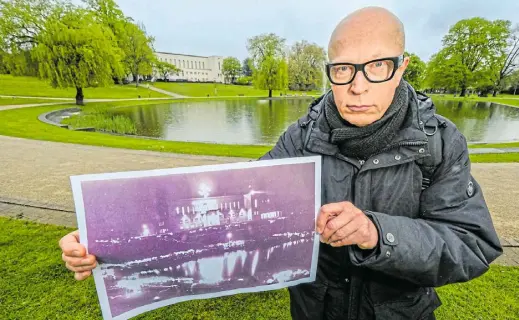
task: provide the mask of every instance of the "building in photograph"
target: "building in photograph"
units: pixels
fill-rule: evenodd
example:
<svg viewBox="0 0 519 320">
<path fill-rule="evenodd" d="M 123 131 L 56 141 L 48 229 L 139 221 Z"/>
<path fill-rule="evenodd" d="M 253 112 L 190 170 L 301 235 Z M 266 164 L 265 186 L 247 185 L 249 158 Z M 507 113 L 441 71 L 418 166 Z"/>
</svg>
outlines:
<svg viewBox="0 0 519 320">
<path fill-rule="evenodd" d="M 168 76 L 167 81 L 178 81 L 201 82 L 215 82 L 224 83 L 224 78 L 222 73 L 223 61 L 223 57 L 219 56 L 201 56 L 182 54 L 163 52 L 154 52 L 158 60 L 170 63 L 174 65 L 181 70 L 178 74 Z M 162 75 L 155 74 L 155 78 L 161 79 Z"/>
</svg>

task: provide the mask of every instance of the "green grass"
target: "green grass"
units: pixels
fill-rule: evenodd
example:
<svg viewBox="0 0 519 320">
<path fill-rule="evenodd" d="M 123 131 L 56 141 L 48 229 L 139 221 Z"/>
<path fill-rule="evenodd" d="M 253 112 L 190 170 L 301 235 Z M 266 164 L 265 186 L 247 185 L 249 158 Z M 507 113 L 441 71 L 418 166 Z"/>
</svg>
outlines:
<svg viewBox="0 0 519 320">
<path fill-rule="evenodd" d="M 79 319 L 102 319 L 93 278 L 78 282 L 73 279 L 73 275 L 64 266 L 58 244 L 60 238 L 73 229 L 63 227 L 39 224 L 15 219 L 0 218 L 0 252 L 2 259 L 0 266 L 0 319 Z M 485 275 L 467 283 L 444 286 L 438 290 L 443 306 L 436 311 L 438 319 L 516 319 L 519 314 L 519 287 L 516 282 L 519 277 L 519 268 L 512 267 L 493 266 Z M 165 319 L 290 319 L 288 291 L 284 289 L 260 293 L 235 295 L 221 298 L 189 301 L 161 308 L 144 314 L 135 318 L 140 320 Z"/>
<path fill-rule="evenodd" d="M 516 98 L 512 95 L 499 95 L 496 97 L 488 96 L 490 97 L 479 97 L 475 95 L 468 97 L 455 97 L 451 94 L 442 95 L 436 94 L 430 94 L 431 98 L 434 100 L 448 100 L 453 101 L 484 102 L 490 102 L 507 105 L 515 107 L 519 107 L 519 95 L 515 96 Z"/>
<path fill-rule="evenodd" d="M 75 98 L 76 93 L 75 89 L 71 88 L 61 89 L 53 88 L 46 82 L 33 77 L 17 77 L 9 75 L 0 75 L 0 95 L 24 96 L 39 97 L 52 97 Z M 129 84 L 127 85 L 114 85 L 109 87 L 99 88 L 85 88 L 84 93 L 85 99 L 111 99 L 138 98 L 140 94 L 141 98 L 153 97 L 166 97 L 168 96 L 147 89 L 143 86 L 135 88 L 135 84 Z"/>
<path fill-rule="evenodd" d="M 0 111 L 0 135 L 12 136 L 31 139 L 52 141 L 121 148 L 169 152 L 190 154 L 224 156 L 228 156 L 250 158 L 255 158 L 267 152 L 270 148 L 265 146 L 247 146 L 216 144 L 183 142 L 178 142 L 157 140 L 118 136 L 95 132 L 88 132 L 72 131 L 42 123 L 37 119 L 40 114 L 54 110 L 62 109 L 75 106 L 73 105 L 61 105 L 56 106 L 25 108 Z M 135 101 L 127 101 L 125 102 L 95 103 L 88 104 L 87 108 L 95 108 L 99 109 L 121 107 L 135 105 Z M 156 104 L 156 101 L 143 101 L 138 104 Z"/>
<path fill-rule="evenodd" d="M 506 143 L 489 143 L 475 144 L 469 146 L 472 148 L 515 148 L 519 147 L 519 142 L 510 142 Z"/>
<path fill-rule="evenodd" d="M 60 101 L 44 99 L 40 99 L 20 98 L 8 98 L 0 97 L 0 106 L 13 105 L 33 104 L 44 103 L 54 103 L 58 102 L 59 103 Z"/>
<path fill-rule="evenodd" d="M 89 114 L 76 115 L 69 118 L 63 120 L 62 123 L 67 124 L 74 128 L 83 128 L 92 127 L 98 130 L 114 133 L 125 134 L 135 134 L 136 130 L 135 126 L 131 119 L 120 115 L 110 115 L 106 113 L 95 113 Z"/>
<path fill-rule="evenodd" d="M 472 162 L 477 163 L 506 163 L 519 162 L 519 153 L 503 153 L 501 154 L 474 154 L 470 155 L 470 158 Z"/>
<path fill-rule="evenodd" d="M 246 86 L 222 84 L 202 83 L 192 83 L 170 82 L 154 82 L 154 86 L 171 92 L 186 96 L 195 97 L 220 96 L 237 96 L 241 94 L 245 96 L 251 96 L 268 97 L 268 90 L 264 90 L 256 89 L 251 86 Z M 304 92 L 300 91 L 287 91 L 287 94 L 293 95 L 295 94 L 299 96 L 302 94 L 311 95 L 317 95 L 321 94 L 317 91 Z M 280 91 L 278 90 L 273 90 L 273 97 L 280 97 Z M 215 95 L 215 86 L 217 90 Z"/>
</svg>

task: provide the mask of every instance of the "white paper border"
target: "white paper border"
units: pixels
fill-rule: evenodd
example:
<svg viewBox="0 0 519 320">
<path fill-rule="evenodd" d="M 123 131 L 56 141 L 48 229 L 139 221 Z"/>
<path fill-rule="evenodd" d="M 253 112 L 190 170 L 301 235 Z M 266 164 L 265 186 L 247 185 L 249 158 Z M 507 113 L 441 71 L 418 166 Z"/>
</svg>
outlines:
<svg viewBox="0 0 519 320">
<path fill-rule="evenodd" d="M 163 169 L 120 172 L 96 174 L 78 175 L 70 177 L 80 236 L 80 243 L 88 250 L 88 237 L 84 204 L 81 183 L 87 181 L 96 181 L 161 176 L 179 174 L 210 172 L 240 169 L 246 169 L 291 164 L 314 163 L 315 185 L 315 219 L 321 206 L 321 156 L 307 156 L 302 157 L 264 160 L 232 163 Z M 103 318 L 107 320 L 125 320 L 151 310 L 186 301 L 212 298 L 244 293 L 250 293 L 275 290 L 285 288 L 290 284 L 291 286 L 315 281 L 316 276 L 320 241 L 319 236 L 315 233 L 310 277 L 289 282 L 223 291 L 219 292 L 185 296 L 168 299 L 136 308 L 115 317 L 112 316 L 106 289 L 99 265 L 93 270 L 93 275 Z"/>
</svg>

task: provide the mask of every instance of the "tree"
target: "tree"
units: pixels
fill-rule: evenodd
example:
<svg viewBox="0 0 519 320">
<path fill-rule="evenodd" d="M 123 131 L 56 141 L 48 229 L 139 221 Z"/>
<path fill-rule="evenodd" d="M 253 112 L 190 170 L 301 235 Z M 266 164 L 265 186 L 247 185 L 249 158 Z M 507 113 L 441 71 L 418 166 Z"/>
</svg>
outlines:
<svg viewBox="0 0 519 320">
<path fill-rule="evenodd" d="M 474 85 L 477 79 L 473 76 L 485 67 L 485 62 L 492 61 L 503 54 L 506 44 L 506 40 L 508 35 L 507 28 L 507 22 L 502 20 L 497 20 L 492 22 L 482 18 L 477 17 L 458 21 L 450 30 L 443 40 L 443 55 L 446 59 L 459 62 L 462 68 L 461 80 L 460 84 L 461 92 L 460 96 L 465 96 L 468 87 Z"/>
<path fill-rule="evenodd" d="M 423 86 L 430 89 L 440 89 L 450 91 L 458 91 L 464 76 L 463 74 L 466 70 L 462 64 L 459 56 L 454 56 L 447 58 L 445 50 L 443 50 L 433 56 L 428 64 L 427 64 L 425 80 Z"/>
<path fill-rule="evenodd" d="M 233 57 L 228 57 L 223 60 L 222 71 L 223 74 L 226 80 L 226 82 L 234 83 L 236 78 L 240 74 L 241 70 L 241 66 L 240 62 L 237 58 Z"/>
<path fill-rule="evenodd" d="M 56 0 L 14 0 L 10 1 L 0 0 L 0 50 L 2 53 L 2 60 L 4 72 L 8 72 L 15 75 L 33 75 L 37 74 L 37 65 L 32 57 L 31 52 L 38 43 L 40 34 L 45 30 L 44 26 L 51 13 L 57 8 L 63 8 L 69 5 Z"/>
<path fill-rule="evenodd" d="M 139 76 L 145 74 L 152 74 L 152 66 L 155 59 L 152 47 L 154 39 L 153 37 L 147 35 L 143 25 L 138 25 L 132 22 L 126 21 L 123 34 L 121 34 L 119 44 L 124 54 L 124 57 L 122 61 L 124 68 L 127 74 L 131 74 L 138 87 L 139 81 Z"/>
<path fill-rule="evenodd" d="M 293 90 L 313 90 L 322 87 L 323 81 L 324 64 L 326 59 L 326 54 L 324 49 L 316 44 L 312 44 L 304 41 L 294 43 L 290 51 L 288 61 L 288 67 L 289 87 Z"/>
<path fill-rule="evenodd" d="M 513 91 L 514 96 L 518 91 L 519 89 L 519 70 L 515 70 L 505 81 L 505 86 L 507 86 L 510 90 L 514 90 Z"/>
<path fill-rule="evenodd" d="M 177 74 L 181 71 L 176 66 L 167 62 L 163 61 L 158 61 L 158 60 L 154 62 L 154 67 L 163 78 L 165 80 L 167 80 L 170 75 L 173 74 Z"/>
<path fill-rule="evenodd" d="M 246 77 L 252 77 L 253 73 L 253 72 L 251 68 L 252 60 L 249 58 L 247 58 L 243 60 L 242 69 L 242 75 Z"/>
<path fill-rule="evenodd" d="M 507 46 L 505 52 L 501 56 L 494 60 L 494 66 L 490 66 L 494 72 L 492 73 L 494 82 L 493 85 L 493 96 L 495 97 L 498 91 L 503 88 L 506 78 L 510 76 L 517 68 L 519 64 L 519 24 L 513 30 L 509 30 L 509 33 L 507 41 Z M 510 22 L 507 22 L 507 29 L 510 29 Z"/>
<path fill-rule="evenodd" d="M 42 78 L 48 79 L 53 87 L 76 87 L 76 104 L 82 105 L 84 97 L 83 88 L 94 86 L 105 86 L 111 83 L 114 68 L 119 74 L 122 70 L 119 63 L 120 51 L 110 29 L 96 22 L 93 14 L 86 10 L 78 8 L 68 8 L 64 9 L 58 8 L 46 21 L 44 25 L 44 31 L 38 35 L 38 43 L 35 47 L 33 53 L 39 64 L 39 73 Z"/>
<path fill-rule="evenodd" d="M 263 34 L 249 39 L 247 48 L 251 57 L 251 67 L 253 70 L 254 85 L 260 89 L 269 90 L 269 97 L 272 97 L 272 90 L 278 90 L 286 88 L 288 74 L 283 69 L 286 65 L 284 52 L 285 40 L 272 33 L 268 34 Z"/>
<path fill-rule="evenodd" d="M 410 61 L 408 66 L 404 74 L 404 79 L 411 84 L 414 88 L 418 90 L 422 88 L 424 80 L 426 68 L 426 64 L 419 57 L 413 53 L 407 53 L 406 51 L 405 55 L 409 57 Z"/>
</svg>

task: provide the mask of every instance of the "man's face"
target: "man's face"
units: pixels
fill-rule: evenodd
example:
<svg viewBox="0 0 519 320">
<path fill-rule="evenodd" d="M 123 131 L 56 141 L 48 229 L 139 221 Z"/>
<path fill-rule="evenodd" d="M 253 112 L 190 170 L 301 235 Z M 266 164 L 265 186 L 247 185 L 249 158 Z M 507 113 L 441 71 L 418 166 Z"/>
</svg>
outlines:
<svg viewBox="0 0 519 320">
<path fill-rule="evenodd" d="M 362 72 L 356 73 L 354 81 L 346 85 L 331 85 L 338 111 L 345 120 L 354 125 L 360 127 L 369 125 L 382 118 L 392 102 L 396 89 L 409 62 L 409 58 L 406 57 L 400 67 L 396 66 L 397 69 L 392 79 L 388 81 L 380 83 L 370 83 Z M 340 42 L 334 49 L 333 57 L 330 63 L 365 63 L 372 60 L 383 58 L 399 56 L 403 54 L 402 50 L 391 38 L 384 34 L 374 35 L 363 35 L 368 37 L 351 36 L 345 31 Z"/>
</svg>

